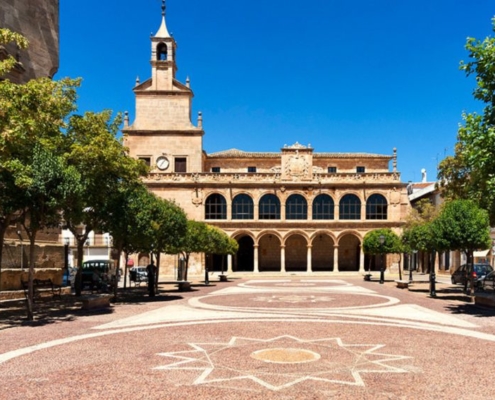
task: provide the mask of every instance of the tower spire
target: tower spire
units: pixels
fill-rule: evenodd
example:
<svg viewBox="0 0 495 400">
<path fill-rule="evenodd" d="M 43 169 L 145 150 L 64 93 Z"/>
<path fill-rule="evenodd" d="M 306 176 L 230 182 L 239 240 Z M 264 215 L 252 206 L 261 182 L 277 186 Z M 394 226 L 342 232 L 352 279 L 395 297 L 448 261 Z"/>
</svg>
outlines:
<svg viewBox="0 0 495 400">
<path fill-rule="evenodd" d="M 169 33 L 167 28 L 165 18 L 166 12 L 166 7 L 165 0 L 162 0 L 162 4 L 161 8 L 162 10 L 161 15 L 162 13 L 162 19 L 160 27 L 156 34 L 155 33 L 154 37 L 159 38 L 167 38 L 171 37 Z"/>
</svg>

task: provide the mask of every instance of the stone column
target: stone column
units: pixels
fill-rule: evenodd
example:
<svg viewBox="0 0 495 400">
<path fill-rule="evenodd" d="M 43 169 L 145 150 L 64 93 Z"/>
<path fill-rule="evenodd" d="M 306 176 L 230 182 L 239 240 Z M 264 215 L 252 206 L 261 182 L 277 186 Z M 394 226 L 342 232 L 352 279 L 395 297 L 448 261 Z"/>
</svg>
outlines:
<svg viewBox="0 0 495 400">
<path fill-rule="evenodd" d="M 312 272 L 312 247 L 313 246 L 309 245 L 307 247 L 307 272 L 310 273 Z"/>
<path fill-rule="evenodd" d="M 285 263 L 285 245 L 281 245 L 281 272 L 284 273 L 286 272 Z"/>
<path fill-rule="evenodd" d="M 258 259 L 259 251 L 258 253 L 259 247 L 259 245 L 254 245 L 254 267 L 253 272 L 255 273 L 259 273 L 259 263 Z"/>
<path fill-rule="evenodd" d="M 227 256 L 227 273 L 232 273 L 232 255 L 230 254 L 228 255 Z"/>
<path fill-rule="evenodd" d="M 334 259 L 333 272 L 339 272 L 338 261 L 338 245 L 335 245 L 334 248 Z"/>
<path fill-rule="evenodd" d="M 365 256 L 364 254 L 362 244 L 360 247 L 360 256 L 359 271 L 360 273 L 364 273 L 365 271 L 364 264 Z"/>
</svg>

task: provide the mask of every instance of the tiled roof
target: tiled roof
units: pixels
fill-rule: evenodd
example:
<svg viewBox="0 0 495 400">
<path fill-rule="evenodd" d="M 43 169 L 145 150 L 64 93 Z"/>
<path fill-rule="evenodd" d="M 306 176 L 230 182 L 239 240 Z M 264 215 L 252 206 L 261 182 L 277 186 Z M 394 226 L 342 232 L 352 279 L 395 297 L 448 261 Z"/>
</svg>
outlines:
<svg viewBox="0 0 495 400">
<path fill-rule="evenodd" d="M 207 155 L 208 158 L 280 158 L 282 153 L 278 152 L 247 152 L 237 149 L 230 149 L 222 151 L 213 153 Z M 367 153 L 313 153 L 313 158 L 370 158 L 391 159 L 393 156 L 375 154 Z"/>
</svg>

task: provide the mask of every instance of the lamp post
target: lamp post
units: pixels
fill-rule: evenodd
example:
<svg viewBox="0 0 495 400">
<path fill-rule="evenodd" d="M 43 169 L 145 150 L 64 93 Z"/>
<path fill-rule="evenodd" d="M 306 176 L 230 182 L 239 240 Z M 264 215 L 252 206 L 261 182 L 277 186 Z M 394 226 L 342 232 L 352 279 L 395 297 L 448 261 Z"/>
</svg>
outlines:
<svg viewBox="0 0 495 400">
<path fill-rule="evenodd" d="M 69 241 L 70 241 L 69 237 L 65 237 L 64 240 L 64 266 L 66 273 L 66 281 L 69 285 L 70 287 L 70 283 L 69 264 L 68 260 L 69 256 Z"/>
<path fill-rule="evenodd" d="M 413 263 L 415 263 L 416 258 L 417 250 L 412 250 L 412 259 L 409 265 L 409 282 L 412 283 L 413 281 L 413 277 L 412 273 L 413 267 Z"/>
<path fill-rule="evenodd" d="M 435 256 L 433 256 L 433 259 L 430 268 L 430 297 L 436 297 L 436 282 L 435 263 Z"/>
<path fill-rule="evenodd" d="M 385 237 L 383 234 L 379 236 L 379 241 L 381 249 L 382 259 L 380 271 L 380 282 L 378 283 L 383 284 L 384 282 L 384 258 L 383 245 L 385 241 Z"/>
</svg>

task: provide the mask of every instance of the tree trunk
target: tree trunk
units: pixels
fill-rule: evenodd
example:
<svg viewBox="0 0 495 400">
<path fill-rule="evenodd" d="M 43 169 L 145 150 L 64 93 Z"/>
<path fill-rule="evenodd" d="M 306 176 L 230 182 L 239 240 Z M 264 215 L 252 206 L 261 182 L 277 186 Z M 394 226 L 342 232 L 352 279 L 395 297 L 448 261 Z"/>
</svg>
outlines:
<svg viewBox="0 0 495 400">
<path fill-rule="evenodd" d="M 33 306 L 34 302 L 34 278 L 35 256 L 35 241 L 37 230 L 32 232 L 27 232 L 29 237 L 30 243 L 30 248 L 29 252 L 30 256 L 29 262 L 28 283 L 28 288 L 27 309 L 27 318 L 30 322 L 34 320 Z"/>
<path fill-rule="evenodd" d="M 10 220 L 10 218 L 7 218 L 0 222 L 0 291 L 2 291 L 2 283 L 1 274 L 3 249 L 5 233 Z"/>
<path fill-rule="evenodd" d="M 160 264 L 161 254 L 159 251 L 156 255 L 157 267 L 156 271 L 155 284 L 155 292 L 158 293 L 158 284 L 160 272 Z"/>
<path fill-rule="evenodd" d="M 88 238 L 88 236 L 92 229 L 88 229 L 87 226 L 84 234 L 78 234 L 76 229 L 72 226 L 68 226 L 76 241 L 77 249 L 77 265 L 78 267 L 75 280 L 75 288 L 76 296 L 81 296 L 82 290 L 82 268 L 84 253 L 84 245 Z"/>
<path fill-rule="evenodd" d="M 188 279 L 188 272 L 189 256 L 191 255 L 187 254 L 185 256 L 185 265 L 184 280 L 187 281 Z"/>
</svg>

